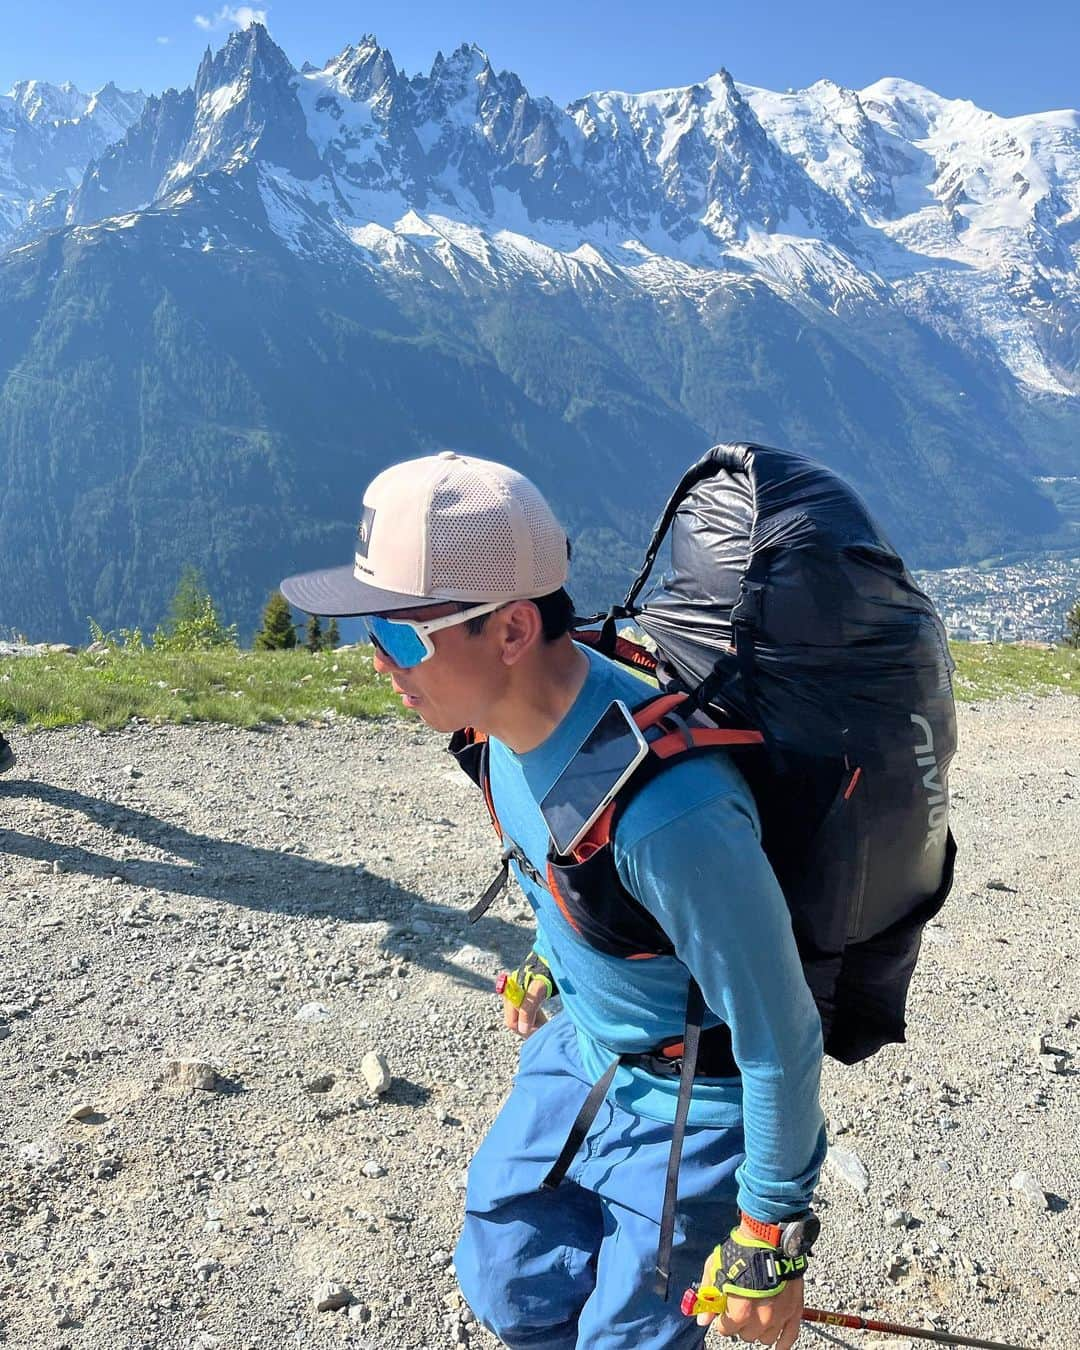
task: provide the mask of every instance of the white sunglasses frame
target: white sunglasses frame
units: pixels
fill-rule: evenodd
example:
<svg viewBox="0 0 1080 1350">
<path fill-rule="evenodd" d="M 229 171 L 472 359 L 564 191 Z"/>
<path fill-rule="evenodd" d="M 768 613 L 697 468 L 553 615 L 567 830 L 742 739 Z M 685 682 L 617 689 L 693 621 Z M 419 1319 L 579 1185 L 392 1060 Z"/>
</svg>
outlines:
<svg viewBox="0 0 1080 1350">
<path fill-rule="evenodd" d="M 425 654 L 417 664 L 422 664 L 435 655 L 435 649 L 429 635 L 434 632 L 455 626 L 470 619 L 494 612 L 513 601 L 489 602 L 428 620 L 410 619 L 404 616 L 392 617 L 386 614 L 372 615 L 390 623 L 407 625 L 415 631 L 425 649 Z M 384 655 L 393 662 L 392 657 L 384 651 Z"/>
</svg>

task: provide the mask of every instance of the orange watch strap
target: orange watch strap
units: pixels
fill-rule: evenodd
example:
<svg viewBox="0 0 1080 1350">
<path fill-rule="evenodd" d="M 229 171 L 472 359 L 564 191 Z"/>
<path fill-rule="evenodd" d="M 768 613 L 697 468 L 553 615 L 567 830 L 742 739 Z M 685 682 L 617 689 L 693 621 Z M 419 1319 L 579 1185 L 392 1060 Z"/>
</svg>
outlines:
<svg viewBox="0 0 1080 1350">
<path fill-rule="evenodd" d="M 780 1247 L 782 1232 L 781 1226 L 758 1221 L 740 1210 L 740 1217 L 743 1227 L 755 1237 L 776 1248 Z"/>
</svg>

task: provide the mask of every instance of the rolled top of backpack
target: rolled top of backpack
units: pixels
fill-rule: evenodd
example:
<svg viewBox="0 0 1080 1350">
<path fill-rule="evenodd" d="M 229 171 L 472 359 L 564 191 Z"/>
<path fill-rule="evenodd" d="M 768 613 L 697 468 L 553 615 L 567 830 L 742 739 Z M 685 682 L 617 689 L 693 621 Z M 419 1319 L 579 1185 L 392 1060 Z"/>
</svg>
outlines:
<svg viewBox="0 0 1080 1350">
<path fill-rule="evenodd" d="M 740 720 L 762 728 L 777 746 L 817 756 L 855 746 L 865 755 L 882 742 L 884 724 L 907 724 L 911 711 L 930 718 L 950 752 L 955 743 L 950 659 L 944 630 L 927 596 L 921 591 L 855 491 L 831 470 L 795 452 L 742 443 L 715 446 L 685 474 L 659 521 L 645 566 L 627 597 L 631 604 L 645 582 L 663 535 L 670 529 L 671 566 L 637 609 L 636 620 L 658 646 L 672 676 L 692 690 L 709 680 L 709 698 Z"/>
</svg>

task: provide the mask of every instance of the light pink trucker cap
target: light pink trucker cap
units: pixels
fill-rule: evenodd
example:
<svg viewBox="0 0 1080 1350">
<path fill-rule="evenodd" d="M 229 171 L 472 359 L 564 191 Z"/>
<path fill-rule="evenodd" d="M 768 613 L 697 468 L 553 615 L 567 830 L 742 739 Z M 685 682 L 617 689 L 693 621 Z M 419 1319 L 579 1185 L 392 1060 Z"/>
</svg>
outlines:
<svg viewBox="0 0 1080 1350">
<path fill-rule="evenodd" d="M 283 580 L 280 588 L 288 601 L 305 612 L 328 616 L 348 616 L 388 612 L 448 600 L 477 602 L 535 598 L 563 587 L 568 575 L 567 536 L 540 492 L 529 479 L 506 465 L 445 451 L 438 454 L 395 464 L 378 475 L 365 491 L 353 565 L 300 574 Z"/>
</svg>

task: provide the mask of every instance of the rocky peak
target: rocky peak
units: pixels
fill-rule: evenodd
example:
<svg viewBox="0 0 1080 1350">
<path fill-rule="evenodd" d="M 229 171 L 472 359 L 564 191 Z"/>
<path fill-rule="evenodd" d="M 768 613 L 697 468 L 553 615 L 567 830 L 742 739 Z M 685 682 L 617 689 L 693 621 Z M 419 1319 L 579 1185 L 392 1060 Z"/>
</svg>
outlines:
<svg viewBox="0 0 1080 1350">
<path fill-rule="evenodd" d="M 257 21 L 245 28 L 236 30 L 230 34 L 225 44 L 211 63 L 211 68 L 217 75 L 220 82 L 248 77 L 253 81 L 260 80 L 271 82 L 290 79 L 295 73 L 292 65 L 283 51 L 271 38 L 265 26 Z"/>
<path fill-rule="evenodd" d="M 461 105 L 463 112 L 475 107 L 479 96 L 478 80 L 491 78 L 492 72 L 487 56 L 476 44 L 463 44 L 446 59 L 441 52 L 437 52 L 429 77 L 419 77 L 412 84 L 418 96 L 418 111 L 421 121 L 440 120 L 455 106 Z"/>
<path fill-rule="evenodd" d="M 57 86 L 41 80 L 30 80 L 16 83 L 11 92 L 11 96 L 31 124 L 73 121 L 85 113 L 89 99 L 70 82 Z"/>
<path fill-rule="evenodd" d="M 301 178 L 309 179 L 321 172 L 317 155 L 307 135 L 306 123 L 296 94 L 297 72 L 261 23 L 253 23 L 245 29 L 233 33 L 216 55 L 208 51 L 199 67 L 194 90 L 196 110 L 191 139 L 183 155 L 184 174 L 220 168 L 234 158 L 239 164 L 257 156 L 287 168 Z M 174 171 L 162 187 L 171 189 L 180 178 Z"/>
<path fill-rule="evenodd" d="M 380 46 L 373 35 L 367 33 L 356 46 L 349 46 L 326 66 L 326 72 L 349 97 L 357 101 L 384 103 L 393 96 L 404 83 L 388 50 Z"/>
<path fill-rule="evenodd" d="M 85 116 L 98 124 L 109 142 L 119 140 L 130 126 L 139 118 L 146 104 L 146 96 L 140 91 L 121 91 L 113 82 L 109 82 L 89 98 Z"/>
<path fill-rule="evenodd" d="M 226 89 L 249 95 L 263 88 L 287 87 L 296 73 L 282 50 L 273 41 L 262 24 L 254 23 L 247 28 L 233 32 L 216 54 L 208 47 L 199 66 L 194 87 L 196 103 L 202 105 L 209 101 L 219 106 L 226 101 L 219 96 Z"/>
</svg>

